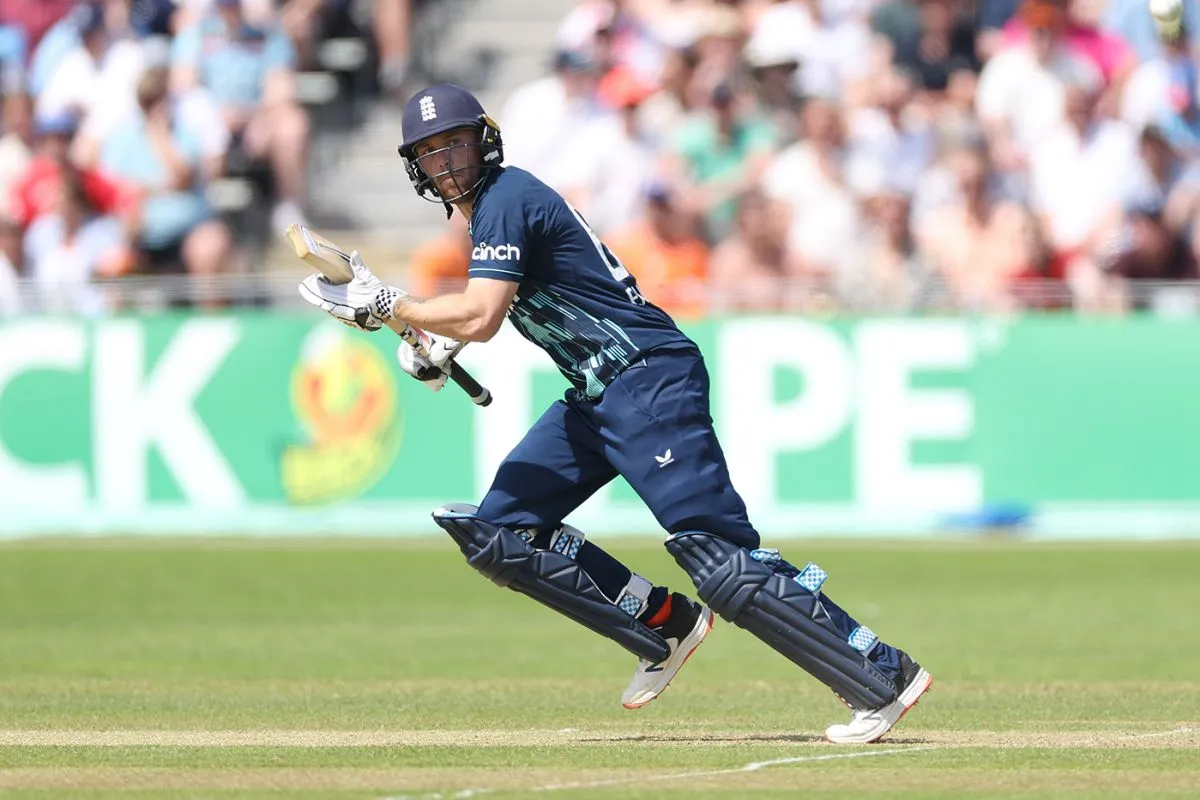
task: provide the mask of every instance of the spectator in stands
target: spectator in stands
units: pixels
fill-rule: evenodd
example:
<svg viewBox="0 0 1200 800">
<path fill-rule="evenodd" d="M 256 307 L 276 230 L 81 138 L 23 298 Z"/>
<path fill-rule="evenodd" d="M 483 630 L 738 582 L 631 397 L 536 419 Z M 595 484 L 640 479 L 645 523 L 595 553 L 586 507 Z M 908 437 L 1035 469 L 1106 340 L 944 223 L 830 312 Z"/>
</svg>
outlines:
<svg viewBox="0 0 1200 800">
<path fill-rule="evenodd" d="M 984 130 L 979 118 L 975 112 L 975 99 L 979 76 L 962 70 L 952 74 L 946 91 L 933 102 L 923 103 L 922 110 L 929 118 L 936 137 L 961 141 L 984 139 Z"/>
<path fill-rule="evenodd" d="M 848 88 L 865 79 L 875 62 L 871 54 L 873 38 L 867 12 L 868 4 L 850 0 L 846 2 L 826 0 L 822 2 L 791 1 L 770 7 L 757 23 L 756 33 L 767 26 L 774 27 L 777 22 L 787 22 L 774 12 L 790 7 L 799 8 L 810 14 L 816 27 L 812 32 L 806 32 L 797 25 L 796 32 L 800 46 L 800 81 L 804 96 L 818 96 L 823 98 L 845 100 Z"/>
<path fill-rule="evenodd" d="M 1178 280 L 1195 277 L 1196 260 L 1187 240 L 1200 200 L 1200 166 L 1184 158 L 1161 127 L 1149 126 L 1140 131 L 1137 156 L 1126 165 L 1120 190 L 1118 214 L 1121 218 L 1117 250 L 1112 257 L 1111 272 L 1128 279 Z"/>
<path fill-rule="evenodd" d="M 1191 159 L 1200 158 L 1200 70 L 1192 58 L 1173 60 L 1168 66 L 1166 103 L 1158 107 L 1156 116 L 1150 122 L 1166 136 L 1174 148 Z"/>
<path fill-rule="evenodd" d="M 777 146 L 791 143 L 795 126 L 794 121 L 801 104 L 799 77 L 800 65 L 798 51 L 793 41 L 775 28 L 757 29 L 746 45 L 744 53 L 745 60 L 751 71 L 758 106 L 757 113 L 771 122 Z"/>
<path fill-rule="evenodd" d="M 664 169 L 678 192 L 684 208 L 704 221 L 707 240 L 714 243 L 728 233 L 732 226 L 735 197 L 758 183 L 770 160 L 774 141 L 771 125 L 767 120 L 745 112 L 739 98 L 729 84 L 720 84 L 712 90 L 706 111 L 692 116 L 679 130 L 666 155 Z"/>
<path fill-rule="evenodd" d="M 872 21 L 873 28 L 892 43 L 894 63 L 913 76 L 917 85 L 925 91 L 944 92 L 956 71 L 979 72 L 980 66 L 975 50 L 975 33 L 958 0 L 921 0 L 915 3 L 904 0 L 893 0 L 877 8 Z"/>
<path fill-rule="evenodd" d="M 54 116 L 66 113 L 80 113 L 82 126 L 93 138 L 100 138 L 135 107 L 135 88 L 139 77 L 145 66 L 141 43 L 131 37 L 127 18 L 110 10 L 120 4 L 103 5 L 99 3 L 85 3 L 78 7 L 71 18 L 78 31 L 78 41 L 61 55 L 36 99 L 36 112 L 41 115 Z"/>
<path fill-rule="evenodd" d="M 860 234 L 858 204 L 845 182 L 845 124 L 841 109 L 835 102 L 821 98 L 808 99 L 798 119 L 799 133 L 797 141 L 774 156 L 765 172 L 762 185 L 767 196 L 789 207 L 789 249 L 798 260 L 799 267 L 809 278 L 831 279 L 844 261 L 844 254 L 854 247 Z"/>
<path fill-rule="evenodd" d="M 9 219 L 16 215 L 13 196 L 17 183 L 27 171 L 33 158 L 32 102 L 29 96 L 20 92 L 13 92 L 3 97 L 3 134 L 0 138 L 0 218 Z"/>
<path fill-rule="evenodd" d="M 697 63 L 690 89 L 693 93 L 693 105 L 701 107 L 709 103 L 713 93 L 721 86 L 734 86 L 741 66 L 741 56 L 748 34 L 742 27 L 740 16 L 732 6 L 722 3 L 709 5 L 700 16 L 694 39 L 689 45 L 696 55 Z"/>
<path fill-rule="evenodd" d="M 410 61 L 413 0 L 377 0 L 374 4 L 374 15 L 373 32 L 379 59 L 378 77 L 381 89 L 387 94 L 396 95 L 401 89 L 407 76 Z"/>
<path fill-rule="evenodd" d="M 757 188 L 752 188 L 738 197 L 734 228 L 730 236 L 715 247 L 709 260 L 709 285 L 712 311 L 719 312 L 750 310 L 771 311 L 800 306 L 800 302 L 788 302 L 794 291 L 791 286 L 792 270 L 787 247 L 788 209 L 778 202 L 770 200 Z"/>
<path fill-rule="evenodd" d="M 853 185 L 856 169 L 863 165 L 873 173 L 879 165 L 887 171 L 887 184 L 908 194 L 913 192 L 920 177 L 929 165 L 933 154 L 935 134 L 928 114 L 915 103 L 917 86 L 911 72 L 901 68 L 891 67 L 870 86 L 867 106 L 848 110 L 846 115 L 847 137 L 847 180 Z"/>
<path fill-rule="evenodd" d="M 766 5 L 756 17 L 750 29 L 746 47 L 747 60 L 753 65 L 752 53 L 756 53 L 773 61 L 780 62 L 787 59 L 802 65 L 806 56 L 811 55 L 820 34 L 820 25 L 815 13 L 817 4 L 792 0 L 777 0 Z"/>
<path fill-rule="evenodd" d="M 1183 116 L 1197 105 L 1197 88 L 1200 82 L 1197 78 L 1197 65 L 1191 49 L 1190 33 L 1185 19 L 1182 25 L 1165 25 L 1156 22 L 1154 28 L 1161 43 L 1161 48 L 1137 66 L 1123 88 L 1119 115 L 1134 128 L 1139 130 L 1153 124 L 1162 124 L 1171 116 Z"/>
<path fill-rule="evenodd" d="M 53 211 L 38 218 L 25 234 L 24 245 L 26 270 L 37 288 L 40 310 L 53 313 L 74 313 L 92 316 L 103 313 L 106 309 L 103 292 L 92 284 L 92 278 L 113 277 L 130 272 L 132 259 L 120 221 L 114 217 L 96 214 L 83 183 L 76 175 L 60 182 Z"/>
<path fill-rule="evenodd" d="M 1115 231 L 1111 210 L 1119 203 L 1122 181 L 1129 163 L 1137 157 L 1137 143 L 1133 132 L 1122 122 L 1101 118 L 1097 108 L 1100 92 L 1092 85 L 1066 87 L 1066 119 L 1043 139 L 1032 153 L 1030 171 L 1030 202 L 1047 240 L 1068 274 L 1075 269 L 1093 269 L 1103 262 Z"/>
<path fill-rule="evenodd" d="M 181 31 L 175 40 L 172 56 L 175 86 L 182 89 L 200 84 L 207 88 L 218 104 L 238 150 L 253 160 L 265 160 L 270 164 L 276 187 L 277 202 L 272 214 L 272 227 L 280 231 L 293 222 L 305 222 L 303 207 L 308 164 L 308 117 L 295 98 L 294 51 L 285 34 L 275 26 L 260 29 L 243 16 L 241 0 L 215 0 L 215 9 Z"/>
<path fill-rule="evenodd" d="M 127 209 L 132 199 L 118 185 L 97 170 L 77 167 L 70 159 L 71 142 L 78 128 L 78 118 L 72 112 L 64 112 L 53 116 L 37 115 L 33 124 L 33 141 L 34 157 L 13 188 L 11 198 L 14 215 L 23 227 L 27 228 L 38 217 L 52 210 L 59 194 L 59 185 L 64 178 L 78 173 L 92 207 L 100 214 L 119 214 Z"/>
<path fill-rule="evenodd" d="M 21 261 L 21 227 L 14 219 L 0 215 L 0 317 L 17 314 L 21 311 L 23 305 L 19 287 L 17 266 Z"/>
<path fill-rule="evenodd" d="M 25 42 L 26 52 L 32 52 L 39 44 L 46 32 L 70 12 L 73 6 L 77 5 L 77 0 L 17 0 L 13 2 L 0 3 L 0 24 L 21 31 Z"/>
<path fill-rule="evenodd" d="M 1200 207 L 1200 163 L 1184 155 L 1172 142 L 1164 130 L 1154 125 L 1149 125 L 1140 130 L 1137 157 L 1127 164 L 1121 186 L 1121 205 L 1127 209 L 1143 209 L 1162 217 L 1165 225 L 1177 236 L 1184 236 L 1191 224 L 1191 218 Z"/>
<path fill-rule="evenodd" d="M 0 94 L 20 90 L 24 83 L 24 70 L 27 52 L 27 38 L 23 29 L 17 25 L 6 24 L 0 18 Z"/>
<path fill-rule="evenodd" d="M 1063 121 L 1065 87 L 1069 84 L 1084 87 L 1095 93 L 1103 86 L 1103 77 L 1093 63 L 1072 53 L 1063 37 L 1066 24 L 1065 8 L 1056 0 L 1023 0 L 1019 14 L 1029 31 L 1029 36 L 1012 44 L 989 61 L 981 73 L 976 98 L 976 108 L 988 137 L 993 162 L 999 170 L 1019 173 L 1028 167 L 1030 149 Z"/>
<path fill-rule="evenodd" d="M 626 227 L 637 219 L 643 208 L 642 184 L 656 171 L 658 156 L 638 126 L 638 108 L 653 90 L 633 70 L 619 65 L 605 75 L 598 88 L 598 97 L 612 112 L 592 122 L 571 139 L 571 148 L 565 161 L 564 196 L 581 211 L 591 226 L 602 236 L 613 230 Z"/>
<path fill-rule="evenodd" d="M 460 214 L 454 214 L 445 224 L 440 235 L 423 243 L 413 251 L 409 259 L 408 285 L 411 294 L 422 297 L 430 297 L 461 290 L 466 284 L 472 249 L 472 241 L 468 231 L 466 218 Z"/>
<path fill-rule="evenodd" d="M 202 159 L 202 176 L 206 181 L 226 175 L 226 160 L 232 140 L 232 136 L 221 110 L 205 87 L 197 85 L 171 89 L 169 100 L 174 123 L 191 131 L 199 142 Z M 98 124 L 84 125 L 75 137 L 72 148 L 73 161 L 90 168 L 99 163 L 104 140 L 115 129 L 141 117 L 141 110 L 136 103 L 136 88 L 134 102 L 131 108 L 111 109 Z M 142 77 L 151 71 L 166 72 L 166 54 L 162 58 L 147 56 L 148 66 Z"/>
<path fill-rule="evenodd" d="M 1136 63 L 1136 57 L 1132 49 L 1120 36 L 1101 29 L 1099 15 L 1100 6 L 1093 0 L 1055 0 L 1065 8 L 1065 23 L 1060 36 L 1068 52 L 1087 61 L 1097 69 L 1105 85 L 1109 86 L 1121 83 Z M 1002 48 L 1027 41 L 1031 33 L 1025 18 L 1019 15 L 1006 26 L 1001 42 Z"/>
<path fill-rule="evenodd" d="M 1182 240 L 1164 225 L 1161 215 L 1151 208 L 1128 208 L 1125 213 L 1123 235 L 1127 243 L 1114 257 L 1109 272 L 1126 280 L 1175 281 L 1195 280 L 1197 276 L 1195 255 Z M 1142 307 L 1142 303 L 1135 299 L 1134 308 Z"/>
<path fill-rule="evenodd" d="M 503 130 L 506 158 L 511 163 L 525 164 L 540 179 L 562 192 L 575 168 L 570 162 L 577 133 L 608 112 L 596 99 L 596 88 L 599 76 L 594 54 L 587 50 L 560 50 L 555 53 L 552 74 L 518 87 L 507 100 L 497 121 Z"/>
<path fill-rule="evenodd" d="M 628 7 L 636 4 L 623 0 L 584 0 L 565 15 L 554 40 L 560 49 L 575 51 L 594 48 L 603 74 L 614 67 L 629 71 L 641 81 L 649 83 L 658 79 L 663 67 L 663 47 L 641 17 Z"/>
<path fill-rule="evenodd" d="M 277 16 L 270 8 L 262 21 L 254 20 L 265 28 L 273 18 L 277 18 L 279 28 L 288 38 L 294 49 L 295 55 L 294 65 L 303 69 L 310 69 L 318 66 L 318 47 L 322 33 L 329 28 L 343 28 L 351 23 L 348 19 L 351 3 L 347 0 L 289 0 L 279 6 Z M 406 10 L 407 3 L 394 0 L 383 0 L 377 3 L 376 16 L 383 15 L 389 23 L 396 24 L 387 16 L 399 10 Z"/>
<path fill-rule="evenodd" d="M 653 182 L 646 189 L 646 211 L 644 219 L 623 230 L 614 232 L 607 240 L 611 250 L 637 279 L 639 287 L 646 298 L 677 318 L 699 318 L 707 311 L 706 288 L 708 248 L 705 242 L 693 233 L 693 221 L 666 183 Z"/>
<path fill-rule="evenodd" d="M 667 51 L 657 89 L 639 108 L 639 127 L 655 147 L 660 149 L 675 136 L 677 130 L 689 117 L 694 108 L 689 90 L 693 80 L 697 63 L 695 52 L 691 48 L 682 47 Z"/>
<path fill-rule="evenodd" d="M 62 15 L 54 20 L 32 50 L 25 74 L 25 86 L 34 97 L 40 94 L 63 59 L 81 45 L 80 29 L 83 23 L 91 18 L 91 11 L 82 4 L 75 4 L 73 0 L 64 6 Z"/>
<path fill-rule="evenodd" d="M 130 25 L 138 37 L 144 40 L 166 38 L 174 36 L 176 15 L 178 11 L 178 0 L 134 0 L 129 11 Z"/>
<path fill-rule="evenodd" d="M 165 70 L 149 70 L 138 83 L 137 98 L 141 114 L 121 127 L 103 143 L 101 162 L 105 170 L 117 178 L 134 186 L 142 197 L 137 239 L 142 269 L 151 272 L 173 271 L 181 264 L 191 275 L 210 276 L 229 269 L 231 241 L 228 230 L 213 214 L 200 188 L 202 160 L 201 148 L 197 135 L 173 118 L 168 96 L 168 78 Z"/>
<path fill-rule="evenodd" d="M 211 16 L 219 5 L 219 0 L 173 0 L 176 6 L 176 12 L 172 20 L 172 26 L 176 35 L 203 21 L 206 17 Z M 250 26 L 262 30 L 275 27 L 280 21 L 280 7 L 288 1 L 281 2 L 277 0 L 241 0 L 240 7 L 242 18 Z"/>
<path fill-rule="evenodd" d="M 1164 40 L 1159 25 L 1149 11 L 1149 4 L 1144 0 L 1109 0 L 1102 23 L 1104 29 L 1118 36 L 1132 47 L 1138 61 L 1147 61 L 1163 55 Z M 1192 52 L 1200 52 L 1200 3 L 1195 0 L 1181 0 L 1183 25 L 1185 30 L 1186 49 Z"/>
<path fill-rule="evenodd" d="M 924 310 L 943 304 L 945 300 L 937 273 L 927 256 L 918 249 L 909 224 L 911 199 L 905 190 L 892 184 L 885 169 L 880 169 L 872 186 L 864 186 L 861 191 L 862 235 L 855 246 L 846 252 L 846 266 L 836 273 L 830 287 L 837 306 L 843 310 L 861 313 L 898 313 Z"/>
<path fill-rule="evenodd" d="M 1021 206 L 1008 200 L 991 180 L 986 149 L 967 146 L 948 153 L 946 163 L 953 182 L 950 194 L 920 216 L 914 230 L 918 252 L 936 269 L 958 307 L 985 311 L 1012 308 L 1009 288 L 1018 275 L 1041 273 L 1042 252 L 1036 226 Z"/>
<path fill-rule="evenodd" d="M 977 57 L 981 63 L 985 63 L 1002 49 L 1003 31 L 1018 10 L 1021 0 L 979 0 L 976 7 L 975 22 L 975 49 Z"/>
</svg>

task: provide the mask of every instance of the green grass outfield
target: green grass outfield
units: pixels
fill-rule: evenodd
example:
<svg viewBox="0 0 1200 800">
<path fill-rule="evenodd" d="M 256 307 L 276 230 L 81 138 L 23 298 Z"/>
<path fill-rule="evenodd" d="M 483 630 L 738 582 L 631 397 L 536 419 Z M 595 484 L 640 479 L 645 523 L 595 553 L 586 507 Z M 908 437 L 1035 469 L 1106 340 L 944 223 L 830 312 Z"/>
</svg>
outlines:
<svg viewBox="0 0 1200 800">
<path fill-rule="evenodd" d="M 336 798 L 874 798 L 1200 798 L 1200 544 L 1039 545 L 1004 542 L 789 542 L 782 548 L 794 561 L 816 560 L 832 574 L 825 588 L 871 627 L 916 655 L 936 676 L 935 688 L 883 744 L 847 747 L 827 744 L 820 732 L 845 714 L 833 695 L 744 632 L 722 622 L 662 698 L 636 713 L 618 705 L 635 660 L 622 650 L 471 571 L 447 539 L 407 541 L 61 540 L 0 543 L 0 796 L 27 798 L 331 797 Z M 611 548 L 648 576 L 691 589 L 656 537 L 610 540 Z"/>
</svg>

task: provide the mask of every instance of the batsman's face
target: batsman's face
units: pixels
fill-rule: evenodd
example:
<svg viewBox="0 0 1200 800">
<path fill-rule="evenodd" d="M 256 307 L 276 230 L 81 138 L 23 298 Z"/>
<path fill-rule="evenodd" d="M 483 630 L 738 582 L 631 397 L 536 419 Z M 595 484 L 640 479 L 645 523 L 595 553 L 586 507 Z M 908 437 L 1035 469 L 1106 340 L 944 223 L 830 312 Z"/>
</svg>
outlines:
<svg viewBox="0 0 1200 800">
<path fill-rule="evenodd" d="M 418 165 L 432 180 L 441 198 L 447 202 L 453 202 L 464 197 L 475 187 L 481 176 L 481 156 L 479 150 L 479 132 L 472 128 L 459 128 L 431 136 L 415 145 L 414 150 Z"/>
</svg>

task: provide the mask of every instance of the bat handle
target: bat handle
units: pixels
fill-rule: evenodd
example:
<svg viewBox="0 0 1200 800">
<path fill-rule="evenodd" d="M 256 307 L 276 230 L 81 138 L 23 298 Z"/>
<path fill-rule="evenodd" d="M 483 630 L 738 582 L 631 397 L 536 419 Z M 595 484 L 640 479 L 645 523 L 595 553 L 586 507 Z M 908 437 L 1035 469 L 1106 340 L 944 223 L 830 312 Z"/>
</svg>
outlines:
<svg viewBox="0 0 1200 800">
<path fill-rule="evenodd" d="M 451 361 L 450 368 L 450 379 L 465 391 L 472 401 L 479 406 L 486 407 L 492 402 L 492 396 L 489 390 L 481 385 L 476 379 L 455 361 Z"/>
<path fill-rule="evenodd" d="M 492 396 L 489 390 L 484 387 L 453 359 L 450 363 L 450 379 L 462 389 L 474 403 L 482 407 L 488 406 L 492 401 Z M 386 323 L 420 354 L 427 357 L 428 353 L 415 330 L 412 326 L 393 320 Z"/>
</svg>

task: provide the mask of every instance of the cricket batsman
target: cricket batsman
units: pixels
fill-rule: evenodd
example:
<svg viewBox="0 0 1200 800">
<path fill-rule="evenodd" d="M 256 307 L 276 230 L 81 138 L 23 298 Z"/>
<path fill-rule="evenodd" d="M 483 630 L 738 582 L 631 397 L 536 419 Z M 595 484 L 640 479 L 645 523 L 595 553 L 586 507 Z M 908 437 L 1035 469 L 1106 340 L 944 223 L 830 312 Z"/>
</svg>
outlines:
<svg viewBox="0 0 1200 800">
<path fill-rule="evenodd" d="M 420 91 L 406 103 L 399 155 L 418 195 L 466 218 L 474 248 L 464 291 L 421 299 L 383 283 L 353 254 L 353 280 L 339 286 L 316 274 L 299 287 L 306 299 L 345 323 L 368 331 L 403 322 L 426 332 L 426 355 L 405 342 L 398 356 L 404 371 L 438 391 L 444 385 L 452 360 L 466 343 L 491 340 L 507 317 L 523 336 L 546 351 L 572 387 L 546 411 L 503 462 L 479 506 L 452 503 L 433 511 L 433 520 L 454 539 L 469 564 L 495 582 L 529 596 L 624 647 L 640 659 L 621 704 L 638 709 L 661 694 L 711 629 L 714 612 L 747 631 L 828 686 L 852 710 L 849 723 L 829 725 L 825 736 L 834 743 L 867 743 L 883 737 L 932 684 L 932 676 L 908 655 L 857 622 L 822 591 L 827 574 L 813 562 L 797 568 L 773 549 L 764 549 L 734 486 L 709 413 L 709 376 L 701 352 L 664 311 L 644 299 L 633 277 L 564 198 L 524 169 L 504 165 L 501 132 L 472 93 L 447 83 Z M 633 572 L 563 519 L 618 474 L 626 478 L 668 534 L 666 547 L 692 582 L 703 605 Z"/>
</svg>

